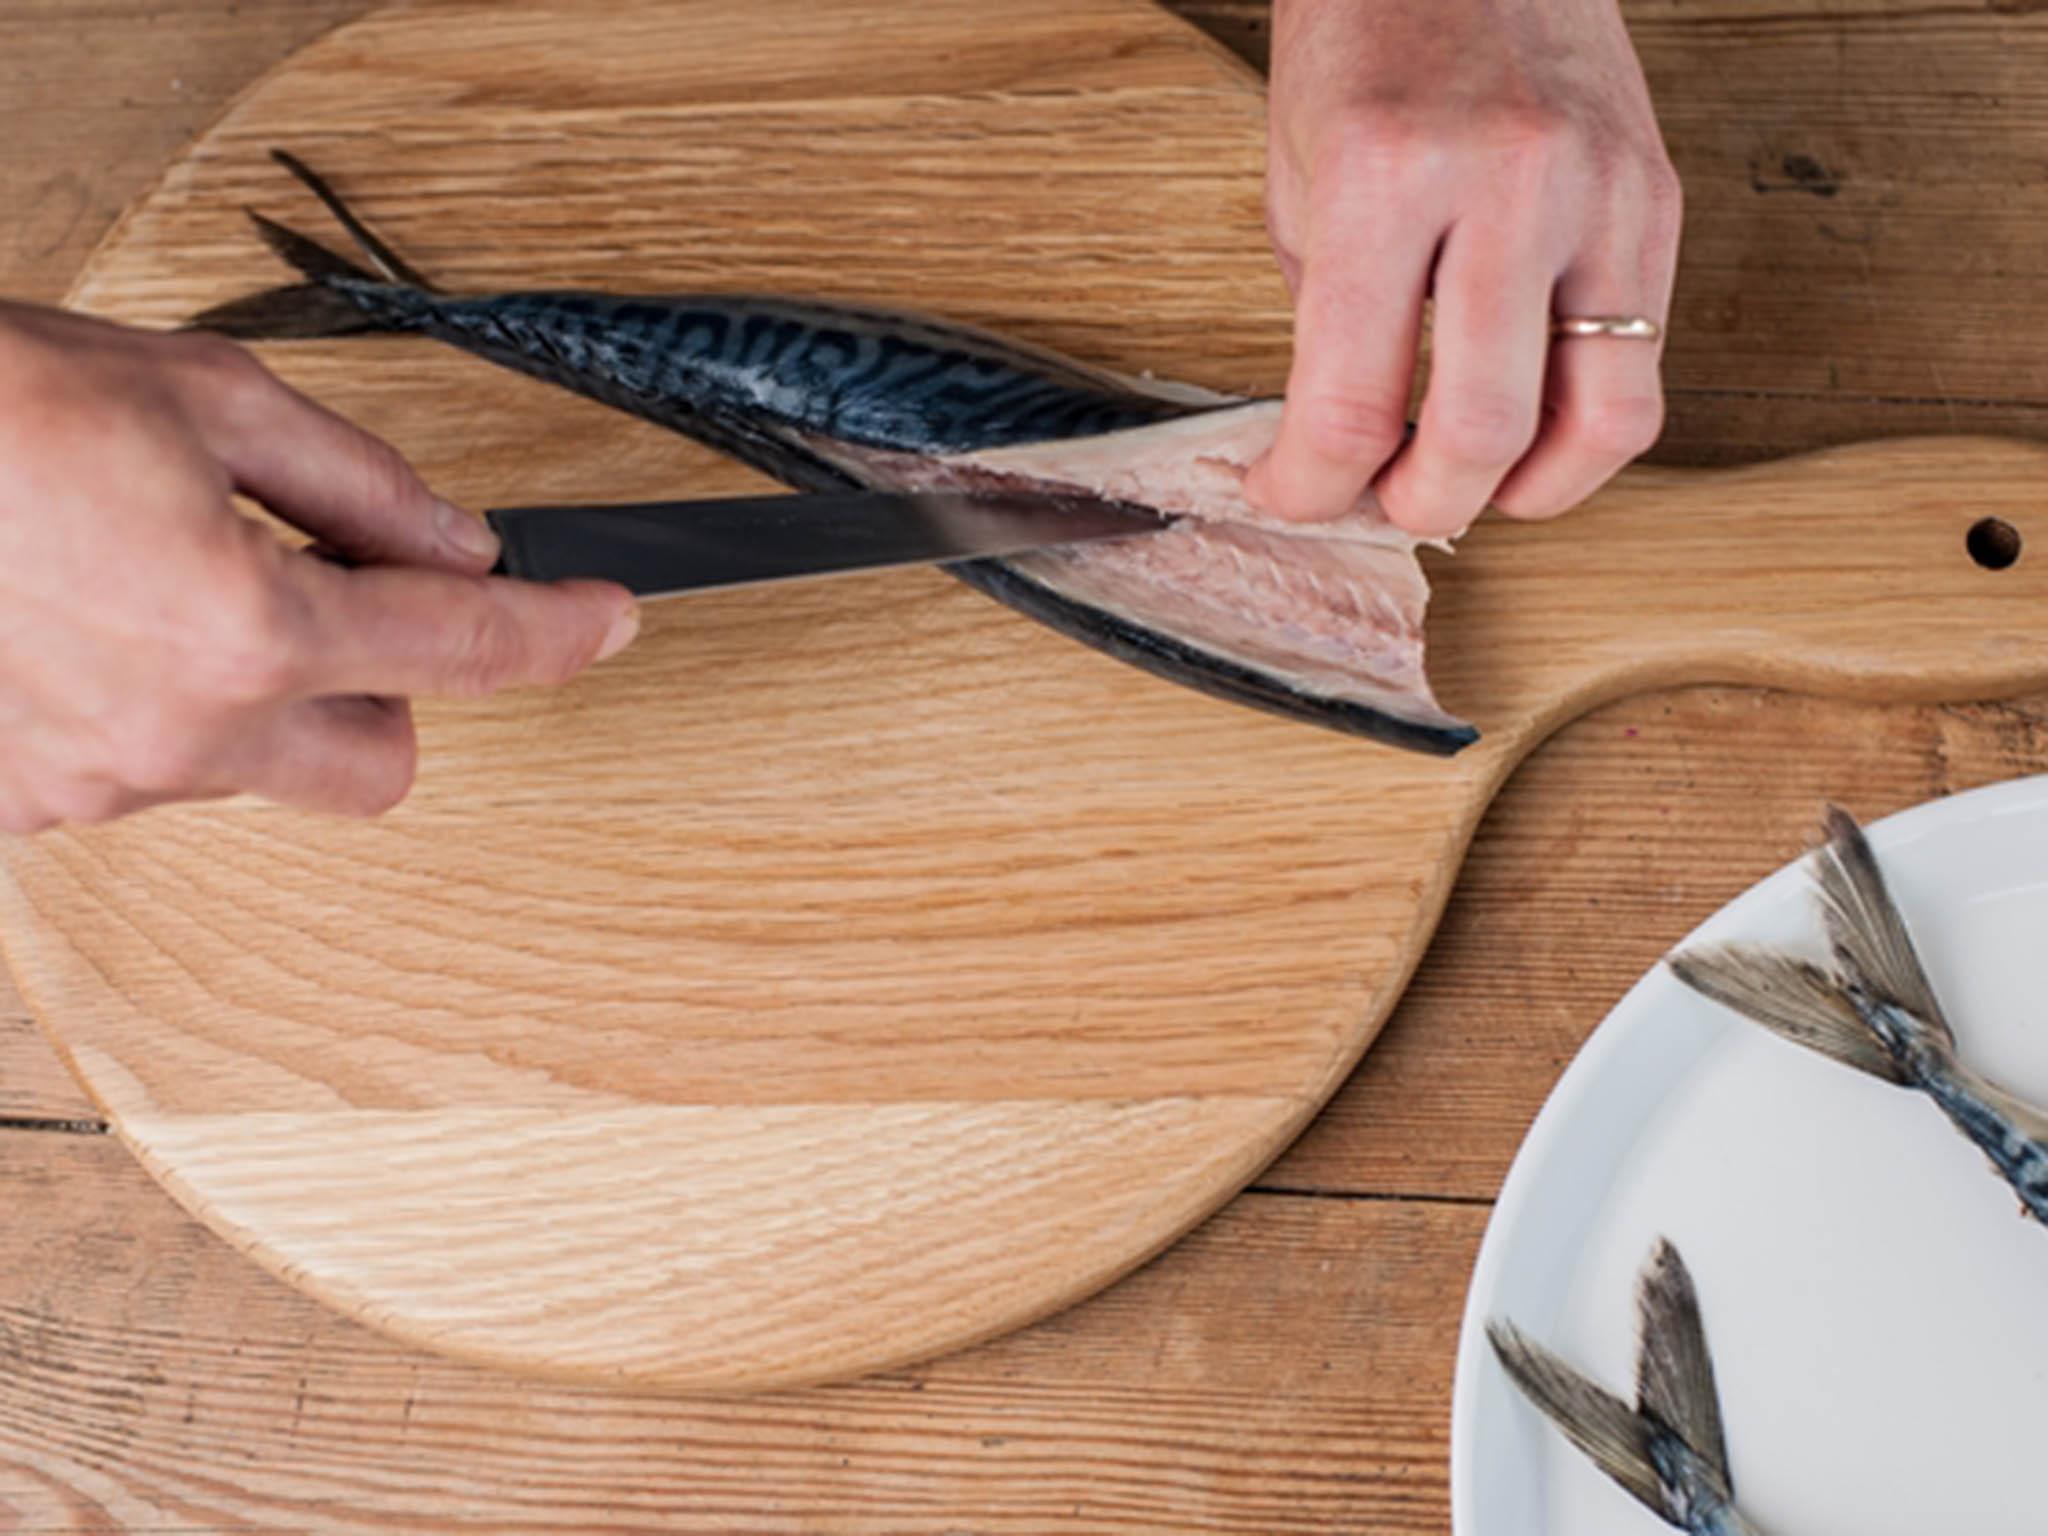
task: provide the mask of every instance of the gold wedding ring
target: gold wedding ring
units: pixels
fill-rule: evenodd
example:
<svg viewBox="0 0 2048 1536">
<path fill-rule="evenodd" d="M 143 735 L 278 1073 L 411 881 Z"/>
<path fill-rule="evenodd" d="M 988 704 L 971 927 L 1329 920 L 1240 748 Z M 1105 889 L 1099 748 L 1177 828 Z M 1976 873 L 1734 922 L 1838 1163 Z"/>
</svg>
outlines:
<svg viewBox="0 0 2048 1536">
<path fill-rule="evenodd" d="M 1561 316 L 1553 319 L 1552 336 L 1580 338 L 1600 337 L 1620 339 L 1654 341 L 1663 334 L 1657 322 L 1645 316 L 1631 315 L 1605 316 Z"/>
</svg>

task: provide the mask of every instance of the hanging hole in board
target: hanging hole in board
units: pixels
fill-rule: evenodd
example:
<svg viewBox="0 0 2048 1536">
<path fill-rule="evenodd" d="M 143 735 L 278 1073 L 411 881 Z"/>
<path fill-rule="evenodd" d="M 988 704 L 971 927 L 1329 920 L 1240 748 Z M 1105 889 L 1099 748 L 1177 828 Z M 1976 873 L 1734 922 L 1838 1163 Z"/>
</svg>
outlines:
<svg viewBox="0 0 2048 1536">
<path fill-rule="evenodd" d="M 2022 536 L 2014 526 L 2000 518 L 1986 517 L 1973 524 L 1966 535 L 1966 550 L 1975 563 L 1988 570 L 2003 570 L 2013 565 L 2019 558 L 2022 551 Z"/>
</svg>

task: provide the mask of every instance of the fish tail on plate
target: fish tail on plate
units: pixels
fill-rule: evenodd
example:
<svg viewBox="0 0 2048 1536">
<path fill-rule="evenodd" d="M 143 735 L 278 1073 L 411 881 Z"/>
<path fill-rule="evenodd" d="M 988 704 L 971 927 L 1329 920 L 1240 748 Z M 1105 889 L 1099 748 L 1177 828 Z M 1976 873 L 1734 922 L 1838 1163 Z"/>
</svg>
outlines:
<svg viewBox="0 0 2048 1536">
<path fill-rule="evenodd" d="M 1532 1340 L 1510 1321 L 1496 1318 L 1487 1324 L 1488 1338 L 1500 1362 L 1519 1389 L 1575 1447 L 1591 1459 L 1598 1468 L 1660 1517 L 1671 1520 L 1673 1511 L 1648 1448 L 1649 1420 L 1614 1394 L 1599 1386 L 1544 1346 Z"/>
<path fill-rule="evenodd" d="M 1813 856 L 1816 891 L 1833 959 L 1830 967 L 1761 946 L 1738 944 L 1700 946 L 1673 954 L 1666 962 L 1682 982 L 1787 1039 L 1890 1083 L 1905 1084 L 1915 1080 L 1907 1062 L 1927 1057 L 1953 1058 L 1954 1038 L 1864 833 L 1846 810 L 1830 806 L 1825 817 L 1825 841 Z"/>
<path fill-rule="evenodd" d="M 1857 822 L 1842 808 L 1830 806 L 1826 818 L 1827 841 L 1815 856 L 1817 887 L 1829 941 L 1847 990 L 1866 1009 L 1876 1005 L 1897 1019 L 1897 1028 L 1944 1055 L 1952 1055 L 1955 1039 L 1919 959 L 1904 920 L 1890 894 L 1874 854 Z"/>
<path fill-rule="evenodd" d="M 1693 1280 L 1675 1246 L 1661 1239 L 1638 1280 L 1638 1401 L 1632 1406 L 1502 1319 L 1488 1322 L 1488 1338 L 1511 1380 L 1551 1423 L 1607 1476 L 1674 1528 L 1699 1536 L 1762 1536 L 1736 1508 L 1714 1374 Z"/>
<path fill-rule="evenodd" d="M 1757 944 L 1702 945 L 1673 953 L 1666 962 L 1677 978 L 1698 993 L 1739 1013 L 1785 1039 L 1887 1082 L 1904 1085 L 1906 1077 L 1884 1044 L 1871 1032 L 1840 982 L 1816 963 Z"/>
</svg>

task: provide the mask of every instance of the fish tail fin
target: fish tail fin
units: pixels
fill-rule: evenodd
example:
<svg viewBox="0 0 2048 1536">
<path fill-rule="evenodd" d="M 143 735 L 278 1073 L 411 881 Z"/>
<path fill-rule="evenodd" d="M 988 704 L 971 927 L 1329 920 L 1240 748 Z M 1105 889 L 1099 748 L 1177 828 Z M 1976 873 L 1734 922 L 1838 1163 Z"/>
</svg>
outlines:
<svg viewBox="0 0 2048 1536">
<path fill-rule="evenodd" d="M 1638 1283 L 1639 1341 L 1637 1380 L 1639 1409 L 1678 1434 L 1718 1484 L 1717 1491 L 1724 1499 L 1732 1498 L 1732 1480 L 1713 1367 L 1693 1278 L 1675 1246 L 1667 1239 L 1659 1239 Z"/>
<path fill-rule="evenodd" d="M 1954 1049 L 1954 1037 L 1920 961 L 1903 918 L 1890 895 L 1877 860 L 1857 822 L 1839 806 L 1829 806 L 1826 815 L 1827 840 L 1815 857 L 1820 899 L 1829 939 L 1846 985 L 1862 993 L 1870 1002 L 1894 1004 L 1893 1012 L 1908 1015 L 1907 1028 L 1916 1027 L 1946 1051 Z"/>
<path fill-rule="evenodd" d="M 1681 1512 L 1652 1458 L 1651 1444 L 1654 1428 L 1645 1415 L 1605 1390 L 1504 1319 L 1488 1322 L 1486 1332 L 1499 1361 L 1521 1392 L 1545 1414 L 1555 1427 L 1605 1474 L 1662 1519 L 1676 1524 Z"/>
<path fill-rule="evenodd" d="M 433 287 L 359 219 L 324 181 L 289 153 L 274 149 L 272 157 L 308 187 L 344 228 L 370 264 L 364 267 L 252 209 L 248 216 L 267 245 L 307 280 L 266 290 L 204 310 L 186 322 L 189 328 L 209 330 L 240 339 L 302 339 L 405 329 Z"/>
<path fill-rule="evenodd" d="M 1516 1385 L 1599 1469 L 1667 1523 L 1686 1530 L 1754 1531 L 1733 1505 L 1733 1485 L 1713 1368 L 1693 1280 L 1675 1246 L 1661 1238 L 1639 1276 L 1637 1295 L 1639 1338 L 1636 1403 L 1632 1406 L 1595 1383 L 1504 1320 L 1492 1320 L 1486 1329 L 1496 1354 Z"/>
<path fill-rule="evenodd" d="M 1741 1014 L 1786 1039 L 1856 1069 L 1897 1085 L 1906 1081 L 1893 1057 L 1864 1023 L 1840 983 L 1813 963 L 1764 947 L 1741 944 L 1700 946 L 1672 953 L 1665 961 L 1675 976 L 1694 991 Z"/>
<path fill-rule="evenodd" d="M 437 291 L 434 284 L 402 258 L 366 224 L 353 211 L 325 180 L 290 153 L 274 148 L 270 157 L 310 190 L 348 234 L 383 280 L 394 285 L 430 292 Z"/>
</svg>

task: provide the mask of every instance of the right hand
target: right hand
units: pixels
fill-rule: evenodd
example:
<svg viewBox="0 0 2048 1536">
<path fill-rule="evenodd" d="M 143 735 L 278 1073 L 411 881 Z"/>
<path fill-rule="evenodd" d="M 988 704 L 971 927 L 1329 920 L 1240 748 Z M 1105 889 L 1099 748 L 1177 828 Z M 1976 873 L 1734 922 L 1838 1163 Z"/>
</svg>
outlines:
<svg viewBox="0 0 2048 1536">
<path fill-rule="evenodd" d="M 26 834 L 63 822 L 96 822 L 153 804 L 247 792 L 307 809 L 363 816 L 393 807 L 412 786 L 416 746 L 407 695 L 478 696 L 510 685 L 559 683 L 624 647 L 637 631 L 638 611 L 625 589 L 599 581 L 538 585 L 488 577 L 497 546 L 485 524 L 433 496 L 394 449 L 289 389 L 237 346 L 209 335 L 146 333 L 59 312 L 0 302 L 0 752 L 0 830 Z M 359 565 L 349 570 L 294 549 L 231 505 L 236 491 Z"/>
</svg>

